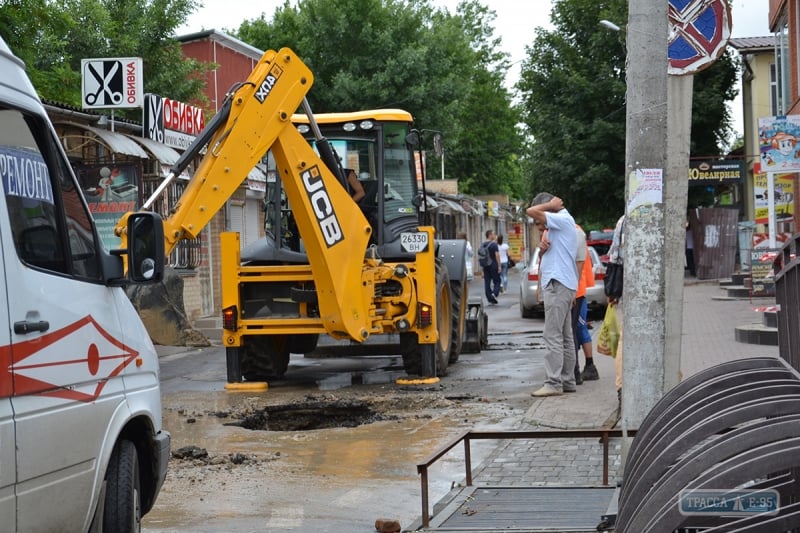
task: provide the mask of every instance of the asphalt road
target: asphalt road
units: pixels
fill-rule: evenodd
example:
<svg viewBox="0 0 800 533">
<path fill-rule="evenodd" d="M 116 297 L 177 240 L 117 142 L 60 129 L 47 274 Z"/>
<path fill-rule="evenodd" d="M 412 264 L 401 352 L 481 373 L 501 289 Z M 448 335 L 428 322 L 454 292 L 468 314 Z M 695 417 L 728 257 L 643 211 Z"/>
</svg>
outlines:
<svg viewBox="0 0 800 533">
<path fill-rule="evenodd" d="M 171 459 L 167 480 L 153 510 L 144 518 L 144 532 L 271 532 L 324 531 L 373 532 L 376 518 L 397 519 L 405 527 L 420 515 L 420 482 L 415 468 L 445 443 L 468 429 L 513 429 L 533 401 L 530 394 L 543 380 L 541 333 L 542 321 L 519 318 L 517 287 L 511 281 L 508 293 L 500 296 L 500 305 L 489 307 L 489 347 L 478 354 L 463 354 L 439 384 L 416 387 L 399 386 L 394 380 L 405 375 L 399 356 L 312 358 L 293 355 L 285 379 L 271 384 L 266 392 L 228 392 L 224 390 L 225 368 L 224 349 L 217 347 L 196 349 L 161 357 L 164 425 L 173 435 L 173 451 L 182 450 L 195 458 Z M 431 471 L 430 498 L 436 502 L 463 478 L 463 449 L 452 452 Z M 493 450 L 491 442 L 472 446 L 473 464 L 477 464 Z M 303 420 L 303 428 L 274 429 L 282 415 L 291 420 Z M 322 422 L 341 420 L 341 426 L 322 428 Z M 470 290 L 480 290 L 480 279 Z"/>
</svg>

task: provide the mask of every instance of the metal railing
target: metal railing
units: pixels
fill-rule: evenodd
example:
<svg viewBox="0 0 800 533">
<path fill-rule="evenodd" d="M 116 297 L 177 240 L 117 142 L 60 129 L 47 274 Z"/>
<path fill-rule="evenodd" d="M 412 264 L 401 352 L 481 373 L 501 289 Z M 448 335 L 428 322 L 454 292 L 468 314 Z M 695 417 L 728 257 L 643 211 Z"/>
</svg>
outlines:
<svg viewBox="0 0 800 533">
<path fill-rule="evenodd" d="M 795 369 L 800 371 L 800 259 L 797 254 L 800 244 L 800 234 L 795 234 L 790 240 L 786 242 L 773 262 L 773 269 L 775 280 L 779 354 L 784 359 Z"/>
<path fill-rule="evenodd" d="M 623 436 L 622 430 L 606 428 L 598 429 L 574 430 L 511 431 L 490 432 L 468 431 L 453 439 L 432 455 L 424 462 L 417 465 L 417 471 L 420 476 L 422 502 L 421 525 L 426 528 L 430 526 L 429 477 L 429 468 L 460 443 L 464 442 L 465 486 L 473 486 L 473 477 L 471 455 L 471 441 L 476 440 L 507 440 L 514 439 L 521 440 L 599 438 L 603 448 L 603 470 L 602 485 L 608 485 L 609 469 L 609 444 L 611 438 L 619 438 Z M 631 436 L 635 435 L 636 431 L 628 430 L 627 434 Z"/>
</svg>

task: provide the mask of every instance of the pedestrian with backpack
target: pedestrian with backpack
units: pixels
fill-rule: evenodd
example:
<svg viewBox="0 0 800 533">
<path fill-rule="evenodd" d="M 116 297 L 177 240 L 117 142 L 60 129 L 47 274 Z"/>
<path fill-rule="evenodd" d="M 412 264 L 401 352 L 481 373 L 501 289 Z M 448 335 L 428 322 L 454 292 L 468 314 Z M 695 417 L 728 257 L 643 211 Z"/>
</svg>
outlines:
<svg viewBox="0 0 800 533">
<path fill-rule="evenodd" d="M 481 245 L 478 251 L 479 263 L 483 270 L 484 284 L 486 297 L 490 304 L 494 305 L 498 303 L 497 297 L 501 289 L 501 268 L 499 248 L 496 239 L 495 231 L 490 229 L 485 232 L 486 239 Z"/>
</svg>

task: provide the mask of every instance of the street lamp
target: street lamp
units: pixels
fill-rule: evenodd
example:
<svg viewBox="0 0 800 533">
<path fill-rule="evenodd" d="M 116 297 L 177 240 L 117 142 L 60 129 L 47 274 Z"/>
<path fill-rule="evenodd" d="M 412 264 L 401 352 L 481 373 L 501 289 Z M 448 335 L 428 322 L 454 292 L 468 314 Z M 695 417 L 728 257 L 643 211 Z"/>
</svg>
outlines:
<svg viewBox="0 0 800 533">
<path fill-rule="evenodd" d="M 614 23 L 610 21 L 604 19 L 599 21 L 599 24 L 605 28 L 611 30 L 611 31 L 620 32 L 622 31 L 621 27 Z"/>
</svg>

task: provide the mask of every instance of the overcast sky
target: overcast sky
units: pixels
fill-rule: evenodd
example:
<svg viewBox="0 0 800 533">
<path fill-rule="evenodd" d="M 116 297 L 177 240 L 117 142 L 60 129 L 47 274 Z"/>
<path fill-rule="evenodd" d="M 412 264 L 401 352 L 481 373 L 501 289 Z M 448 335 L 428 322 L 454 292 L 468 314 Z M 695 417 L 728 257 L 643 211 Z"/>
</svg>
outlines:
<svg viewBox="0 0 800 533">
<path fill-rule="evenodd" d="M 480 0 L 496 12 L 497 17 L 494 23 L 497 36 L 501 38 L 504 50 L 508 53 L 513 64 L 506 84 L 511 87 L 519 77 L 520 62 L 525 56 L 525 46 L 533 41 L 535 28 L 539 27 L 552 28 L 549 19 L 551 0 L 529 0 L 525 2 L 518 0 Z M 211 29 L 237 29 L 241 22 L 260 17 L 263 13 L 266 19 L 270 21 L 276 8 L 283 5 L 284 0 L 201 0 L 204 5 L 177 30 L 178 34 L 182 34 Z M 733 0 L 732 5 L 732 37 L 746 37 L 770 35 L 768 24 L 768 12 L 769 0 Z M 741 133 L 741 100 L 733 101 L 734 128 Z M 460 0 L 432 0 L 433 5 L 445 7 L 452 13 Z M 320 29 L 320 36 L 324 35 L 324 29 Z M 619 23 L 625 21 L 613 21 Z"/>
</svg>

